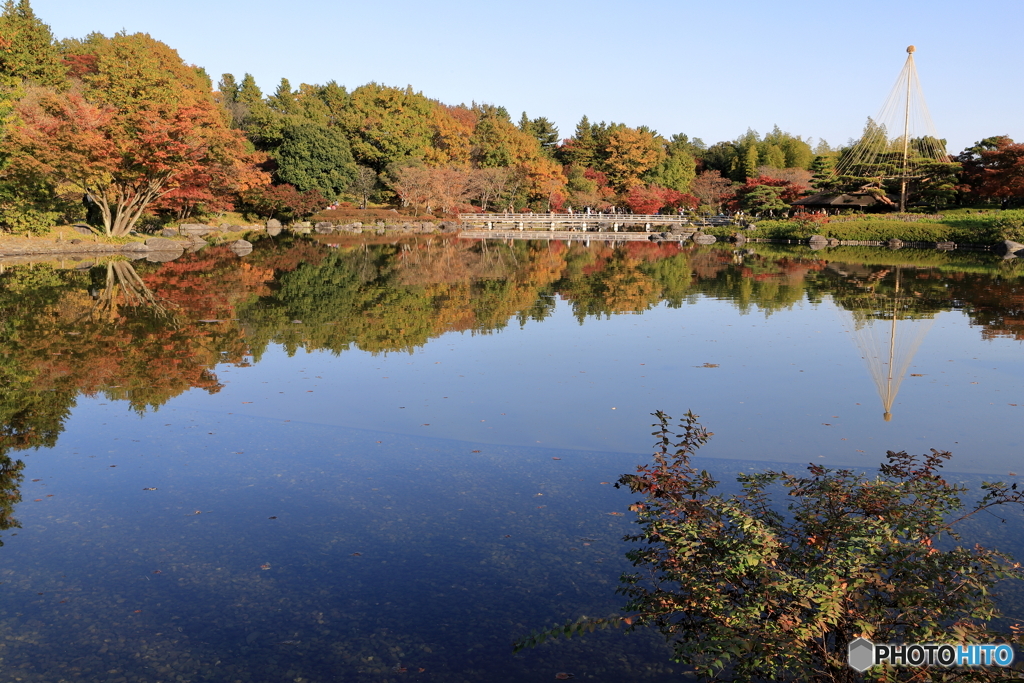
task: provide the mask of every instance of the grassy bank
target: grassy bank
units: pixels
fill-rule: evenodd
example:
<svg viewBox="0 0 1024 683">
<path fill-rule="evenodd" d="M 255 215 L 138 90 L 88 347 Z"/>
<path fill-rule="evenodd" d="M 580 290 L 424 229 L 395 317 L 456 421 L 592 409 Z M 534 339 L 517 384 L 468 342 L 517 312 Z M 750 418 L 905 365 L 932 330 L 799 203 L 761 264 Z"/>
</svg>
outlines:
<svg viewBox="0 0 1024 683">
<path fill-rule="evenodd" d="M 825 222 L 810 220 L 759 220 L 755 229 L 743 232 L 749 238 L 786 239 L 803 240 L 815 235 L 843 240 L 872 241 L 884 241 L 898 239 L 908 242 L 943 242 L 950 241 L 960 244 L 979 244 L 990 245 L 1008 239 L 1024 242 L 1024 210 L 978 212 L 954 212 L 938 216 L 917 216 L 913 214 L 864 215 L 831 217 Z M 723 236 L 732 235 L 733 229 L 719 229 L 709 232 Z"/>
<path fill-rule="evenodd" d="M 908 248 L 893 250 L 878 247 L 848 246 L 829 247 L 822 250 L 812 251 L 805 245 L 798 245 L 763 243 L 748 244 L 758 255 L 771 258 L 814 259 L 818 258 L 833 262 L 846 262 L 874 266 L 922 268 L 933 268 L 944 272 L 972 273 L 1015 278 L 1024 277 L 1024 262 L 1020 259 L 1004 260 L 991 253 L 956 250 L 948 251 Z"/>
</svg>

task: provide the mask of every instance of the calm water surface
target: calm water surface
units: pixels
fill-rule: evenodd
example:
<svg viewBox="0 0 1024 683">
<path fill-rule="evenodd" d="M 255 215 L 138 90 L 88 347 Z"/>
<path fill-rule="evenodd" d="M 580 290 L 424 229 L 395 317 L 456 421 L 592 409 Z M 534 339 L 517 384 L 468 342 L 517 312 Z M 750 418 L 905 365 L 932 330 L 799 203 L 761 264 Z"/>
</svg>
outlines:
<svg viewBox="0 0 1024 683">
<path fill-rule="evenodd" d="M 559 671 L 594 681 L 677 681 L 681 674 L 653 633 L 604 632 L 511 655 L 512 639 L 571 618 L 615 615 L 632 497 L 610 485 L 649 453 L 652 410 L 695 411 L 715 434 L 700 462 L 721 478 L 769 464 L 795 469 L 808 462 L 870 468 L 889 450 L 952 450 L 951 469 L 967 482 L 1023 470 L 1019 424 L 1024 406 L 1024 270 L 989 256 L 861 250 L 683 249 L 673 245 L 482 244 L 463 240 L 367 244 L 265 241 L 243 260 L 213 248 L 170 263 L 12 266 L 0 273 L 3 485 L 10 504 L 0 507 L 0 681 L 499 681 L 552 680 Z M 995 536 L 1003 547 L 1016 550 L 1019 522 L 1016 516 Z"/>
</svg>

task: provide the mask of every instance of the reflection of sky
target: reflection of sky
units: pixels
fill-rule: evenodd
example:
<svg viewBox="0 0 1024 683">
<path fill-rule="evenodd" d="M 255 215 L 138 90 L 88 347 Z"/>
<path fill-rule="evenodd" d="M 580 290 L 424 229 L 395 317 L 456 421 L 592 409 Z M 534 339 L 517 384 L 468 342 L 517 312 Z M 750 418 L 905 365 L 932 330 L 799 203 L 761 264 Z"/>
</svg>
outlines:
<svg viewBox="0 0 1024 683">
<path fill-rule="evenodd" d="M 29 680 L 54 681 L 70 666 L 78 667 L 74 680 L 108 680 L 108 671 L 148 677 L 170 662 L 190 680 L 334 680 L 379 682 L 399 667 L 428 672 L 430 681 L 549 681 L 557 671 L 614 673 L 614 680 L 674 680 L 666 649 L 654 632 L 628 636 L 620 631 L 601 633 L 573 644 L 512 655 L 510 643 L 536 629 L 581 615 L 614 615 L 623 602 L 614 592 L 619 574 L 629 568 L 621 538 L 632 526 L 627 506 L 635 497 L 609 484 L 635 464 L 631 455 L 498 447 L 169 407 L 143 421 L 119 407 L 86 400 L 55 449 L 25 455 L 26 474 L 17 515 L 23 527 L 6 534 L 0 553 L 0 635 L 32 633 L 32 638 L 5 638 L 4 666 Z M 629 657 L 635 678 L 620 664 Z"/>
<path fill-rule="evenodd" d="M 186 675 L 227 682 L 246 672 L 272 680 L 381 680 L 400 668 L 430 672 L 423 680 L 551 681 L 556 671 L 621 681 L 678 680 L 655 634 L 601 633 L 512 657 L 510 640 L 567 618 L 612 615 L 623 601 L 614 592 L 619 573 L 627 568 L 621 536 L 631 530 L 630 493 L 607 484 L 647 458 L 653 409 L 676 415 L 691 407 L 717 435 L 701 454 L 720 460 L 697 463 L 726 481 L 752 461 L 875 466 L 888 450 L 953 449 L 953 469 L 1001 473 L 1018 469 L 1019 437 L 1005 426 L 1019 422 L 1022 365 L 1019 341 L 983 341 L 959 311 L 939 314 L 909 371 L 888 423 L 861 354 L 831 303 L 805 304 L 772 315 L 740 314 L 732 303 L 698 297 L 694 305 L 577 322 L 563 301 L 551 318 L 490 334 L 449 333 L 410 354 L 300 353 L 290 358 L 275 346 L 254 367 L 217 367 L 224 388 L 217 395 L 194 389 L 139 418 L 123 402 L 81 397 L 55 449 L 25 452 L 23 499 L 15 511 L 24 528 L 5 533 L 0 555 L 0 633 L 31 633 L 31 638 L 6 641 L 4 666 L 55 681 L 73 661 L 86 681 L 115 670 L 134 676 L 175 661 Z M 1006 540 L 996 530 L 978 527 L 982 539 Z"/>
<path fill-rule="evenodd" d="M 354 349 L 338 355 L 301 352 L 291 359 L 273 347 L 254 368 L 219 367 L 224 389 L 212 397 L 195 391 L 170 403 L 209 410 L 482 442 L 647 453 L 650 445 L 649 413 L 658 408 L 676 416 L 691 408 L 716 435 L 702 454 L 715 457 L 860 465 L 877 463 L 887 449 L 923 452 L 935 447 L 954 451 L 953 469 L 998 472 L 1015 469 L 1021 438 L 1003 426 L 1024 415 L 1024 371 L 1019 342 L 1002 339 L 983 341 L 960 312 L 941 313 L 912 361 L 893 408 L 893 421 L 884 423 L 879 398 L 861 354 L 831 303 L 805 304 L 764 317 L 756 312 L 742 316 L 730 302 L 702 298 L 677 310 L 662 306 L 641 315 L 620 315 L 578 324 L 563 301 L 550 319 L 485 335 L 452 332 L 409 354 L 370 355 Z"/>
</svg>

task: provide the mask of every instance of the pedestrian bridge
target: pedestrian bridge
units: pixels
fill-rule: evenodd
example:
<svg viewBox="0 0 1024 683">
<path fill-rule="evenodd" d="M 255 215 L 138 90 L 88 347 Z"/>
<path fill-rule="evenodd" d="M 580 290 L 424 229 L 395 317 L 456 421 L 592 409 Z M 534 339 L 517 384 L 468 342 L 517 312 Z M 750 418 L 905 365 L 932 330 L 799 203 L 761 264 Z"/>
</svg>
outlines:
<svg viewBox="0 0 1024 683">
<path fill-rule="evenodd" d="M 482 230 L 515 231 L 626 233 L 636 233 L 667 232 L 688 237 L 702 227 L 732 225 L 732 219 L 726 216 L 703 217 L 684 215 L 646 215 L 611 213 L 572 214 L 556 213 L 537 214 L 531 213 L 466 213 L 459 216 L 460 220 L 465 226 Z"/>
</svg>

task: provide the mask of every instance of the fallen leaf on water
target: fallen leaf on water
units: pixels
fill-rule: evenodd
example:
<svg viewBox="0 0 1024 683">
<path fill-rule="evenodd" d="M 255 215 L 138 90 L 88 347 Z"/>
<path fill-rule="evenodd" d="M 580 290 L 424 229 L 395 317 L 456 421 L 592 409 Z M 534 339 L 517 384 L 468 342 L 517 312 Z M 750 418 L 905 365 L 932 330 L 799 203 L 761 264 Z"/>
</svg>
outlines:
<svg viewBox="0 0 1024 683">
<path fill-rule="evenodd" d="M 37 479 L 39 478 L 35 479 L 32 479 L 32 482 L 36 482 L 41 481 L 41 479 Z"/>
<path fill-rule="evenodd" d="M 43 500 L 41 499 L 34 499 L 34 502 L 40 502 Z"/>
<path fill-rule="evenodd" d="M 140 613 L 143 611 L 141 610 L 134 610 L 134 613 Z"/>
<path fill-rule="evenodd" d="M 599 484 L 606 485 L 610 484 L 610 482 L 603 481 Z"/>
<path fill-rule="evenodd" d="M 562 672 L 560 672 L 555 675 L 555 680 L 568 680 L 574 678 L 573 674 Z"/>
<path fill-rule="evenodd" d="M 561 458 L 557 457 L 552 457 L 552 460 L 561 460 Z"/>
<path fill-rule="evenodd" d="M 242 402 L 242 404 L 250 404 L 254 402 L 251 401 L 244 401 L 246 402 Z"/>
<path fill-rule="evenodd" d="M 832 424 L 828 423 L 820 423 L 824 426 L 833 426 Z"/>
<path fill-rule="evenodd" d="M 615 516 L 623 516 L 624 514 L 625 513 L 615 511 L 617 512 L 611 512 L 607 513 L 607 514 Z"/>
<path fill-rule="evenodd" d="M 271 516 L 268 518 L 272 520 L 277 519 L 277 516 Z"/>
<path fill-rule="evenodd" d="M 155 570 L 151 573 L 156 574 L 160 574 L 163 572 L 160 570 Z"/>
<path fill-rule="evenodd" d="M 1011 476 L 1017 476 L 1017 473 L 1013 472 L 1008 472 L 1008 475 Z"/>
<path fill-rule="evenodd" d="M 198 510 L 197 510 L 192 514 L 197 515 L 202 514 L 202 511 Z"/>
<path fill-rule="evenodd" d="M 117 466 L 115 465 L 110 465 L 109 467 L 113 468 Z"/>
<path fill-rule="evenodd" d="M 145 487 L 141 490 L 146 491 L 154 491 L 158 489 L 155 487 Z"/>
<path fill-rule="evenodd" d="M 270 563 L 266 563 L 261 565 L 260 564 L 260 569 L 263 570 L 269 570 L 271 567 Z"/>
<path fill-rule="evenodd" d="M 357 552 L 352 553 L 353 556 L 361 556 L 361 553 Z"/>
<path fill-rule="evenodd" d="M 910 376 L 915 377 L 921 377 L 925 376 L 923 374 L 915 373 L 910 373 Z"/>
<path fill-rule="evenodd" d="M 503 537 L 508 538 L 512 537 L 511 536 L 510 534 L 507 534 Z"/>
<path fill-rule="evenodd" d="M 55 495 L 53 494 L 47 494 L 46 498 L 47 497 L 52 497 Z"/>
<path fill-rule="evenodd" d="M 474 450 L 470 452 L 474 453 L 479 453 L 482 451 L 478 450 Z"/>
<path fill-rule="evenodd" d="M 1018 404 L 1015 404 L 1011 403 L 1007 405 L 1014 406 L 1018 406 Z"/>
<path fill-rule="evenodd" d="M 421 673 L 425 671 L 425 668 L 421 667 L 420 667 L 416 670 Z"/>
<path fill-rule="evenodd" d="M 421 426 L 430 426 L 430 423 L 425 423 Z"/>
</svg>

